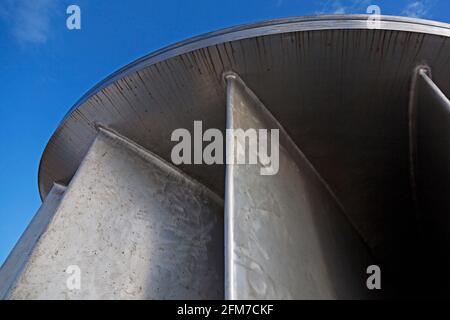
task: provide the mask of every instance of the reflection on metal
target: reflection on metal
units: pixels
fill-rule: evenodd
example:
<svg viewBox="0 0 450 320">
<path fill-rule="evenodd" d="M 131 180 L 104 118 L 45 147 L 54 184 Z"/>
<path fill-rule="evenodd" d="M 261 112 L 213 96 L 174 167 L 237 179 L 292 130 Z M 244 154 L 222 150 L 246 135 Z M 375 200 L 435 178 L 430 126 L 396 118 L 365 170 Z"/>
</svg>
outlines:
<svg viewBox="0 0 450 320">
<path fill-rule="evenodd" d="M 334 15 L 283 19 L 230 28 L 191 39 L 164 49 L 131 63 L 97 85 L 71 109 L 47 144 L 39 167 L 39 189 L 44 205 L 0 271 L 0 297 L 131 298 L 220 298 L 226 294 L 230 298 L 332 298 L 369 296 L 364 289 L 366 264 L 375 263 L 381 267 L 384 282 L 379 296 L 448 296 L 450 292 L 448 252 L 449 234 L 449 118 L 447 97 L 450 92 L 450 25 L 442 23 L 410 18 L 381 16 L 380 29 L 368 29 L 367 15 Z M 279 173 L 273 176 L 260 176 L 256 166 L 181 165 L 176 170 L 169 164 L 172 147 L 171 134 L 177 128 L 192 130 L 194 120 L 201 120 L 203 129 L 234 127 L 282 128 Z M 79 292 L 66 291 L 64 268 L 72 264 L 81 266 L 85 287 Z M 55 183 L 69 185 L 58 206 Z M 223 74 L 230 70 L 238 74 L 224 86 Z M 226 200 L 225 226 L 222 219 L 223 202 L 216 194 Z M 419 71 L 421 65 L 427 65 L 431 76 Z M 225 117 L 227 110 L 244 112 Z M 411 73 L 415 70 L 415 81 L 411 82 Z"/>
<path fill-rule="evenodd" d="M 450 226 L 450 181 L 450 101 L 443 93 L 424 70 L 420 70 L 419 73 L 417 103 L 418 111 L 417 124 L 417 146 L 418 152 L 417 156 L 418 160 L 416 170 L 421 174 L 417 177 L 422 199 L 420 201 L 423 210 L 437 219 L 444 219 L 440 221 L 436 221 L 436 225 L 445 227 Z M 450 234 L 446 232 L 447 240 L 450 240 Z"/>
<path fill-rule="evenodd" d="M 46 231 L 38 241 L 26 265 L 9 294 L 9 298 L 18 299 L 219 299 L 223 298 L 223 200 L 206 188 L 140 147 L 110 131 L 101 129 L 83 162 L 69 186 Z M 77 265 L 81 271 L 81 290 L 68 290 L 66 283 L 69 276 L 65 271 L 71 265 Z"/>
<path fill-rule="evenodd" d="M 227 255 L 225 295 L 232 299 L 308 299 L 363 298 L 368 297 L 368 291 L 365 283 L 367 266 L 372 264 L 367 250 L 345 217 L 342 208 L 319 175 L 276 120 L 269 113 L 257 98 L 235 74 L 227 74 L 227 107 L 228 129 L 280 129 L 279 173 L 272 175 L 260 175 L 260 165 L 227 165 L 226 180 L 226 208 L 225 212 L 226 226 L 225 246 Z"/>
<path fill-rule="evenodd" d="M 417 82 L 422 78 L 423 74 L 428 73 L 432 73 L 428 66 L 424 65 L 419 65 L 414 69 L 411 83 L 411 87 L 409 97 L 408 119 L 409 121 L 409 146 L 410 178 L 412 199 L 416 216 L 419 220 L 419 214 L 417 181 L 417 173 L 418 169 L 417 164 L 418 157 L 417 142 L 418 137 L 417 134 L 417 108 L 417 101 L 418 97 Z"/>
<path fill-rule="evenodd" d="M 381 262 L 395 259 L 415 234 L 411 231 L 414 227 L 408 165 L 408 119 L 406 114 L 411 73 L 413 68 L 424 61 L 433 69 L 433 78 L 440 83 L 444 92 L 450 92 L 449 71 L 450 41 L 446 41 L 450 31 L 449 25 L 430 21 L 393 17 L 382 17 L 380 30 L 367 30 L 367 16 L 348 16 L 344 15 L 285 19 L 232 28 L 186 41 L 139 60 L 124 68 L 93 89 L 65 118 L 50 140 L 42 157 L 39 173 L 39 189 L 44 199 L 55 180 L 68 184 L 84 157 L 96 134 L 95 123 L 101 123 L 113 129 L 170 162 L 170 155 L 173 145 L 170 141 L 171 132 L 178 128 L 192 129 L 194 120 L 202 120 L 204 130 L 211 128 L 225 129 L 225 91 L 221 74 L 228 70 L 234 70 L 260 98 L 329 185 L 345 208 L 351 221 Z M 224 166 L 183 165 L 179 168 L 219 194 L 224 192 Z"/>
<path fill-rule="evenodd" d="M 412 144 L 411 149 L 413 156 L 412 170 L 417 197 L 417 207 L 422 235 L 422 244 L 430 276 L 428 282 L 435 285 L 435 294 L 450 294 L 450 276 L 448 271 L 450 267 L 450 257 L 448 253 L 450 249 L 450 121 L 450 101 L 431 78 L 432 70 L 425 67 L 418 67 L 413 77 L 411 108 L 411 120 Z"/>
<path fill-rule="evenodd" d="M 55 183 L 52 188 L 41 207 L 35 215 L 31 222 L 21 237 L 14 249 L 10 254 L 0 270 L 0 299 L 4 299 L 10 297 L 10 293 L 27 264 L 41 236 L 47 229 L 52 220 L 67 187 Z"/>
</svg>

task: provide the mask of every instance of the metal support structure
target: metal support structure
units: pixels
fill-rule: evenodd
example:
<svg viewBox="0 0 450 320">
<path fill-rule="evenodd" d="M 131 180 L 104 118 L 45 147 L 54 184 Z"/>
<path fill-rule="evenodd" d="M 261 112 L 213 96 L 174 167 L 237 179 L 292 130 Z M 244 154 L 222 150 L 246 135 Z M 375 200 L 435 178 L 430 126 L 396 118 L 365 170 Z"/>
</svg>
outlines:
<svg viewBox="0 0 450 320">
<path fill-rule="evenodd" d="M 432 79 L 432 70 L 427 67 L 419 66 L 414 72 L 411 91 L 410 116 L 411 181 L 416 203 L 419 224 L 421 231 L 422 251 L 426 261 L 422 269 L 427 270 L 430 275 L 427 280 L 429 286 L 434 287 L 435 294 L 450 295 L 450 276 L 448 272 L 450 265 L 450 258 L 448 254 L 450 247 L 450 101 Z"/>
<path fill-rule="evenodd" d="M 368 15 L 335 15 L 275 20 L 230 28 L 184 41 L 132 62 L 97 85 L 75 104 L 50 139 L 41 159 L 39 170 L 39 190 L 44 203 L 0 270 L 0 298 L 114 299 L 223 298 L 235 299 L 429 297 L 450 295 L 450 214 L 450 152 L 450 103 L 443 93 L 449 94 L 450 25 L 433 21 L 382 16 L 379 29 L 368 28 Z M 174 143 L 170 137 L 176 129 L 190 130 L 201 119 L 203 131 L 214 127 L 216 133 L 229 129 L 279 129 L 280 144 L 277 174 L 261 175 L 267 164 L 205 164 L 196 152 L 195 165 L 184 163 L 175 168 L 170 164 Z M 372 263 L 381 267 L 383 289 L 377 292 L 366 289 L 366 268 Z M 79 266 L 81 273 L 81 290 L 67 288 L 68 266 Z M 209 139 L 194 140 L 194 151 Z M 429 66 L 416 68 L 411 82 L 411 68 L 425 63 Z"/>
<path fill-rule="evenodd" d="M 417 160 L 416 169 L 420 174 L 417 178 L 421 196 L 422 210 L 426 210 L 435 218 L 443 220 L 439 221 L 435 221 L 437 225 L 450 226 L 450 117 L 450 101 L 432 80 L 428 72 L 420 68 L 417 86 L 418 86 L 418 94 L 416 98 L 417 112 Z M 450 234 L 447 234 L 447 240 L 450 240 Z"/>
<path fill-rule="evenodd" d="M 53 187 L 48 195 L 14 248 L 7 258 L 0 270 L 0 299 L 11 298 L 10 294 L 17 281 L 20 277 L 26 266 L 30 263 L 30 259 L 36 246 L 42 235 L 46 231 L 54 216 L 60 204 L 65 191 L 66 187 L 60 184 L 54 183 Z"/>
<path fill-rule="evenodd" d="M 223 299 L 223 200 L 207 188 L 134 143 L 107 129 L 100 128 L 97 136 L 76 174 L 69 185 L 47 228 L 39 236 L 33 238 L 34 246 L 21 273 L 16 274 L 15 285 L 7 290 L 9 298 L 17 299 Z M 79 266 L 81 277 L 80 289 L 71 290 L 66 283 L 70 275 L 65 272 L 69 266 Z M 46 197 L 42 211 L 49 212 L 54 201 L 53 197 Z M 22 254 L 23 238 L 15 248 L 11 259 Z M 37 214 L 34 223 L 46 223 L 48 219 Z M 2 269 L 0 278 L 8 277 L 6 270 Z"/>
<path fill-rule="evenodd" d="M 261 164 L 227 164 L 225 202 L 226 238 L 226 275 L 225 294 L 228 299 L 305 299 L 365 298 L 369 296 L 365 283 L 366 269 L 372 262 L 367 249 L 345 216 L 342 208 L 329 188 L 311 164 L 293 142 L 285 131 L 253 93 L 236 74 L 228 74 L 226 78 L 227 84 L 227 129 L 278 129 L 280 137 L 279 160 L 279 172 L 274 175 L 260 175 Z"/>
</svg>

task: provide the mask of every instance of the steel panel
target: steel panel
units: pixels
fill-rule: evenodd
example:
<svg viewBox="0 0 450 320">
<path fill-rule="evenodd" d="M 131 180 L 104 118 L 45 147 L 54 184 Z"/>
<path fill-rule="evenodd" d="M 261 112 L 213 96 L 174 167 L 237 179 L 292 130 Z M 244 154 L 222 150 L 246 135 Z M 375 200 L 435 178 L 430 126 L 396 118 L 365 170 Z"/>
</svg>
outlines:
<svg viewBox="0 0 450 320">
<path fill-rule="evenodd" d="M 227 299 L 310 299 L 363 298 L 370 297 L 366 284 L 366 268 L 373 263 L 367 248 L 349 222 L 341 206 L 326 184 L 303 154 L 296 146 L 281 126 L 270 114 L 250 89 L 234 74 L 228 74 L 227 79 L 227 129 L 280 129 L 280 141 L 279 172 L 273 175 L 260 175 L 261 164 L 227 164 L 225 202 L 226 243 L 226 277 L 225 292 Z"/>
<path fill-rule="evenodd" d="M 227 196 L 225 291 L 228 297 L 363 297 L 367 292 L 360 287 L 364 261 L 374 262 L 382 266 L 384 286 L 394 280 L 398 296 L 447 293 L 450 286 L 448 247 L 449 176 L 448 129 L 448 103 L 450 62 L 450 25 L 427 20 L 382 16 L 379 30 L 368 29 L 367 15 L 334 15 L 282 19 L 235 27 L 193 38 L 163 49 L 137 60 L 116 72 L 93 88 L 73 106 L 47 144 L 39 167 L 39 191 L 44 202 L 42 211 L 49 220 L 53 212 L 44 208 L 53 203 L 54 183 L 69 184 L 71 204 L 59 209 L 49 229 L 44 232 L 47 219 L 38 219 L 38 229 L 43 232 L 43 242 L 52 232 L 58 240 L 70 235 L 71 248 L 64 251 L 68 258 L 77 250 L 75 232 L 63 234 L 64 224 L 53 226 L 59 215 L 77 226 L 78 214 L 84 219 L 78 224 L 92 228 L 88 221 L 115 219 L 125 226 L 123 231 L 111 220 L 104 225 L 115 225 L 117 235 L 127 231 L 130 223 L 146 241 L 139 250 L 161 259 L 160 269 L 174 261 L 187 262 L 172 256 L 181 248 L 165 243 L 174 252 L 160 255 L 146 245 L 166 239 L 153 237 L 153 229 L 139 224 L 132 210 L 158 203 L 164 210 L 147 212 L 161 229 L 173 227 L 172 234 L 193 235 L 204 227 L 188 219 L 195 226 L 187 233 L 161 214 L 166 209 L 180 218 L 179 208 L 196 210 L 190 200 L 207 201 L 201 208 L 205 221 L 213 224 L 214 236 L 208 240 L 195 238 L 193 243 L 209 244 L 207 252 L 212 261 L 191 265 L 197 271 L 209 266 L 205 279 L 195 277 L 189 269 L 187 280 L 178 283 L 166 273 L 154 281 L 179 284 L 156 293 L 145 278 L 138 277 L 125 284 L 130 268 L 125 268 L 128 258 L 120 257 L 114 267 L 117 286 L 96 282 L 97 292 L 83 293 L 84 297 L 105 296 L 136 298 L 221 297 L 223 282 L 222 222 L 213 219 L 222 209 L 221 195 Z M 260 180 L 253 167 L 228 168 L 226 179 L 224 165 L 181 165 L 176 169 L 169 165 L 172 146 L 171 133 L 178 128 L 192 129 L 194 120 L 201 120 L 204 128 L 225 130 L 227 91 L 222 75 L 231 69 L 245 81 L 241 89 L 234 82 L 236 99 L 243 99 L 254 117 L 235 118 L 247 126 L 262 123 L 284 128 L 280 176 L 263 178 L 275 184 L 266 188 L 254 187 Z M 14 283 L 26 262 L 25 256 L 18 257 L 17 252 L 33 252 L 29 265 L 37 258 L 41 266 L 54 259 L 60 264 L 60 242 L 47 242 L 41 246 L 27 230 L 17 248 L 12 254 L 14 265 L 0 270 Z M 38 296 L 38 270 L 34 269 L 25 291 L 17 291 L 17 296 Z M 86 249 L 104 245 L 103 240 L 79 233 L 88 243 Z M 416 74 L 416 81 L 411 82 L 411 73 L 424 63 L 434 75 Z M 173 183 L 158 178 L 145 179 L 136 172 L 151 174 L 154 170 L 164 172 L 163 176 Z M 165 195 L 151 193 L 148 183 L 157 188 L 171 186 Z M 102 159 L 97 148 L 115 153 L 118 159 Z M 123 234 L 122 244 L 129 250 L 134 237 Z M 104 261 L 118 253 L 102 247 Z M 172 206 L 169 199 L 184 200 L 188 206 Z M 253 216 L 262 212 L 253 223 L 239 219 Z M 92 274 L 107 271 L 99 262 Z M 66 275 L 49 267 L 46 271 L 57 272 L 58 282 Z M 11 287 L 12 282 L 0 289 L 0 296 Z M 145 263 L 134 265 L 138 270 L 148 269 Z M 183 268 L 174 267 L 171 274 L 179 275 Z M 122 196 L 131 198 L 124 210 Z M 49 291 L 62 293 L 64 288 L 57 287 Z M 254 101 L 267 113 L 254 108 Z M 301 250 L 293 250 L 292 239 Z M 132 193 L 139 195 L 134 206 Z M 105 209 L 115 213 L 106 218 Z M 97 183 L 98 172 L 105 178 Z M 93 190 L 86 190 L 83 185 L 92 185 Z M 411 116 L 411 110 L 417 111 L 417 118 Z M 271 258 L 276 257 L 279 271 Z M 90 255 L 85 261 L 96 262 Z M 248 196 L 259 199 L 254 204 Z M 147 288 L 140 291 L 138 283 Z"/>
<path fill-rule="evenodd" d="M 10 297 L 11 291 L 16 284 L 28 262 L 30 257 L 38 242 L 42 234 L 46 231 L 54 216 L 60 204 L 65 192 L 66 187 L 55 183 L 50 192 L 41 206 L 9 255 L 3 264 L 0 269 L 0 299 L 6 299 Z"/>
</svg>

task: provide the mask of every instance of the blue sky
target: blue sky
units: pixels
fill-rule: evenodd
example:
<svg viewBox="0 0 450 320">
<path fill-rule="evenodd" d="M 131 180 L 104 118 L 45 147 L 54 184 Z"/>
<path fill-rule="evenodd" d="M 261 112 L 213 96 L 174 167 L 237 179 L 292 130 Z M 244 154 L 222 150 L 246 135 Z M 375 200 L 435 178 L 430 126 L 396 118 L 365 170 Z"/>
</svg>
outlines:
<svg viewBox="0 0 450 320">
<path fill-rule="evenodd" d="M 345 0 L 336 1 L 302 0 L 140 0 L 117 1 L 111 0 L 0 0 L 0 141 L 1 145 L 0 168 L 0 264 L 3 262 L 39 207 L 40 201 L 37 186 L 37 174 L 40 157 L 48 140 L 60 121 L 73 104 L 88 90 L 98 82 L 119 68 L 138 58 L 162 47 L 193 36 L 238 24 L 283 17 L 329 13 L 365 13 L 367 6 L 371 4 L 379 5 L 382 14 L 412 16 L 450 22 L 450 0 L 397 0 L 393 1 Z M 66 9 L 71 3 L 81 7 L 81 30 L 67 30 L 66 25 Z"/>
</svg>

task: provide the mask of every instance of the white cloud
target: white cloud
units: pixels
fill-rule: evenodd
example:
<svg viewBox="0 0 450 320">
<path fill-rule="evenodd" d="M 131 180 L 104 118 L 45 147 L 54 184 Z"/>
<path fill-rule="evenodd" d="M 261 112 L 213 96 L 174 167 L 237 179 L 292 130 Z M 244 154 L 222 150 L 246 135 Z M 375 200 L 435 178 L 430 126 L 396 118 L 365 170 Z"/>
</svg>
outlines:
<svg viewBox="0 0 450 320">
<path fill-rule="evenodd" d="M 358 13 L 366 13 L 367 7 L 371 4 L 371 0 L 330 0 L 326 1 L 322 1 L 320 4 L 320 9 L 314 13 L 318 14 L 335 14 Z"/>
<path fill-rule="evenodd" d="M 50 33 L 52 13 L 54 13 L 57 2 L 54 0 L 2 0 L 0 4 L 0 19 L 4 21 L 6 26 L 9 27 L 11 33 L 19 43 L 27 43 L 38 44 L 46 42 Z"/>
<path fill-rule="evenodd" d="M 403 14 L 410 17 L 419 18 L 428 16 L 428 15 L 430 8 L 430 3 L 427 2 L 429 1 L 413 1 L 408 4 L 402 12 L 402 14 Z"/>
</svg>

